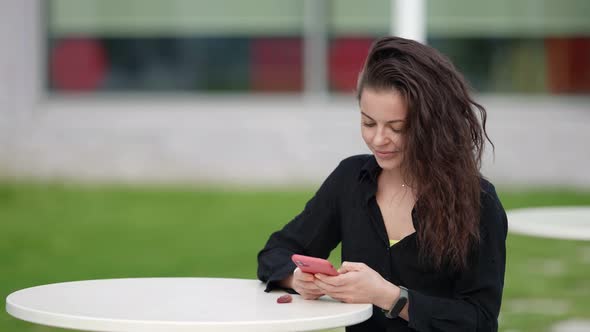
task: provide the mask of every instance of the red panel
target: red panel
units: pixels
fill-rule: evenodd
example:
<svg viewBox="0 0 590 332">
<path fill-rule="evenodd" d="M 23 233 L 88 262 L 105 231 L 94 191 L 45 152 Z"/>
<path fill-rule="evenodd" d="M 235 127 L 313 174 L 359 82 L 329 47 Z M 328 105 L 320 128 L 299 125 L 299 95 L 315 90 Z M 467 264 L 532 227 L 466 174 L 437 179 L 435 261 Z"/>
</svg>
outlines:
<svg viewBox="0 0 590 332">
<path fill-rule="evenodd" d="M 58 41 L 52 50 L 50 67 L 52 83 L 58 90 L 83 91 L 88 91 L 98 89 L 106 74 L 107 62 L 106 52 L 100 42 L 92 39 L 65 39 Z"/>
<path fill-rule="evenodd" d="M 590 38 L 546 38 L 545 43 L 547 54 L 547 68 L 549 87 L 550 91 L 554 93 L 590 93 Z"/>
<path fill-rule="evenodd" d="M 590 93 L 590 38 L 576 38 L 571 40 L 571 64 L 570 69 L 572 73 L 571 77 L 572 77 L 573 92 L 584 93 Z"/>
<path fill-rule="evenodd" d="M 302 44 L 301 39 L 291 38 L 260 38 L 252 41 L 251 48 L 251 86 L 254 91 L 273 91 L 277 92 L 284 91 L 302 91 Z"/>
<path fill-rule="evenodd" d="M 331 89 L 341 92 L 353 92 L 356 88 L 358 75 L 363 65 L 373 40 L 370 38 L 340 38 L 332 41 L 329 53 L 329 78 Z"/>
</svg>

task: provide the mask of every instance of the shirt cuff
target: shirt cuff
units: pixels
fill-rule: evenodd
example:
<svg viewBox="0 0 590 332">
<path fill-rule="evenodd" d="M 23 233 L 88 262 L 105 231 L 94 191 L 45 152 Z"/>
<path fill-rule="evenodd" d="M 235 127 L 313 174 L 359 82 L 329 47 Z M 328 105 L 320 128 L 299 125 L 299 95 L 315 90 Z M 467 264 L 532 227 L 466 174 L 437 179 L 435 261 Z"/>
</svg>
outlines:
<svg viewBox="0 0 590 332">
<path fill-rule="evenodd" d="M 477 328 L 477 313 L 473 306 L 464 301 L 455 299 L 443 298 L 425 295 L 414 290 L 408 290 L 409 305 L 408 310 L 409 319 L 408 326 L 413 329 L 419 331 L 475 331 Z"/>
<path fill-rule="evenodd" d="M 293 289 L 281 287 L 278 283 L 292 274 L 296 267 L 294 263 L 290 262 L 272 274 L 267 281 L 266 286 L 265 292 L 269 292 L 273 290 L 278 289 L 284 290 L 292 294 L 298 294 Z"/>
<path fill-rule="evenodd" d="M 430 303 L 428 300 L 428 298 L 416 291 L 408 289 L 408 314 L 409 318 L 408 323 L 408 327 L 418 331 L 427 331 L 429 327 L 428 321 L 423 318 L 425 313 L 431 312 Z"/>
</svg>

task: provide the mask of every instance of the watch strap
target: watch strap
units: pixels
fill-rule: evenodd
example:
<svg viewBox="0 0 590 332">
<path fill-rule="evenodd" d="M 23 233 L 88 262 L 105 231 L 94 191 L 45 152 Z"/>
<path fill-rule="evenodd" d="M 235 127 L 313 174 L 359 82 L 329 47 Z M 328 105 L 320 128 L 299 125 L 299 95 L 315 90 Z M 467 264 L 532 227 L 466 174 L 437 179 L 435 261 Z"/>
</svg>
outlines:
<svg viewBox="0 0 590 332">
<path fill-rule="evenodd" d="M 397 318 L 404 307 L 407 304 L 408 300 L 408 289 L 402 286 L 398 286 L 400 289 L 400 294 L 396 301 L 389 310 L 384 310 L 384 313 L 386 317 L 390 319 Z"/>
</svg>

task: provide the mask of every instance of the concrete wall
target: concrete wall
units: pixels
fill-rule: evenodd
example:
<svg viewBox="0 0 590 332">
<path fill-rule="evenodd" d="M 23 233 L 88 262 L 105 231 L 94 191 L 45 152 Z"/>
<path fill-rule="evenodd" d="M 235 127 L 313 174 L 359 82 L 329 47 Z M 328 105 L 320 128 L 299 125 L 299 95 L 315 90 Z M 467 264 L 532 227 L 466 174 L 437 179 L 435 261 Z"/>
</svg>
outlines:
<svg viewBox="0 0 590 332">
<path fill-rule="evenodd" d="M 0 44 L 2 48 L 0 55 L 0 118 L 4 121 L 15 121 L 15 119 L 29 116 L 36 104 L 39 100 L 42 82 L 41 69 L 41 61 L 44 57 L 42 53 L 44 38 L 41 38 L 40 2 L 36 0 L 0 0 Z"/>
<path fill-rule="evenodd" d="M 360 137 L 358 111 L 353 97 L 338 97 L 323 101 L 306 100 L 295 97 L 231 96 L 155 96 L 139 98 L 121 96 L 109 98 L 44 98 L 42 86 L 43 33 L 41 27 L 39 3 L 34 0 L 1 0 L 0 5 L 0 43 L 4 48 L 0 55 L 0 176 L 76 179 L 91 181 L 206 182 L 236 184 L 318 184 L 345 156 L 367 152 Z M 493 182 L 503 185 L 570 185 L 590 187 L 590 152 L 587 145 L 590 141 L 590 97 L 479 96 L 480 100 L 489 110 L 489 133 L 497 147 L 494 161 L 488 153 L 483 171 Z"/>
<path fill-rule="evenodd" d="M 162 97 L 150 99 L 61 100 L 55 99 L 43 103 L 32 112 L 34 116 L 16 121 L 0 121 L 2 136 L 0 164 L 5 174 L 49 178 L 73 178 L 95 180 L 252 183 L 272 184 L 295 183 L 316 183 L 326 176 L 343 157 L 367 151 L 360 136 L 359 115 L 353 98 L 340 98 L 323 103 L 309 103 L 294 98 L 218 97 Z M 590 186 L 590 152 L 587 145 L 590 141 L 590 100 L 586 98 L 537 98 L 486 96 L 478 98 L 489 110 L 489 134 L 497 147 L 494 161 L 488 151 L 483 172 L 495 182 L 506 185 L 567 185 Z"/>
</svg>

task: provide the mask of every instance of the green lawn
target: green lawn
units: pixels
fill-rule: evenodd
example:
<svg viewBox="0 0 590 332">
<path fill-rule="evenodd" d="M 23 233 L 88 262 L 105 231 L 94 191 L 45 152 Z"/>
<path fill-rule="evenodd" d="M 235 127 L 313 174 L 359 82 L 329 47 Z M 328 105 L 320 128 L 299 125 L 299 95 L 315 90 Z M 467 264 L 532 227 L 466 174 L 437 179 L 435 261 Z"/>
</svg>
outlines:
<svg viewBox="0 0 590 332">
<path fill-rule="evenodd" d="M 298 213 L 313 192 L 302 190 L 206 190 L 163 187 L 100 186 L 51 184 L 32 184 L 0 182 L 0 295 L 2 299 L 15 290 L 36 285 L 73 280 L 130 277 L 220 277 L 256 278 L 256 255 L 270 233 Z M 570 317 L 590 319 L 590 243 L 541 239 L 509 235 L 507 273 L 501 322 L 501 331 L 543 331 L 554 322 Z M 590 193 L 565 190 L 539 190 L 532 192 L 501 192 L 500 196 L 506 209 L 529 206 L 562 205 L 590 205 Z M 63 331 L 27 323 L 13 318 L 3 310 L 0 316 L 0 331 Z M 338 262 L 338 254 L 330 259 Z"/>
</svg>

